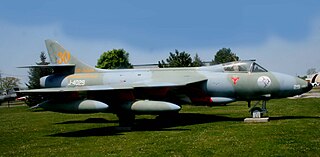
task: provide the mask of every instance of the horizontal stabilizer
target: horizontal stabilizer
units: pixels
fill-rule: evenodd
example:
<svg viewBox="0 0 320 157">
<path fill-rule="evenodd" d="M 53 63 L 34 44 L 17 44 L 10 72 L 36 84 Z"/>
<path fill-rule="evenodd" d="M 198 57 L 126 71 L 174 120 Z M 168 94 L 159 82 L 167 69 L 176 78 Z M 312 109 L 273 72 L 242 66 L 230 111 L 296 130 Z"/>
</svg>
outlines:
<svg viewBox="0 0 320 157">
<path fill-rule="evenodd" d="M 60 67 L 58 68 L 65 67 L 75 67 L 75 64 L 50 64 L 46 65 L 29 65 L 18 67 L 16 68 L 53 68 Z"/>
<path fill-rule="evenodd" d="M 53 69 L 53 73 L 70 74 L 76 73 L 75 72 L 75 64 L 49 64 L 47 65 L 29 65 L 18 67 L 19 68 L 49 68 Z"/>
</svg>

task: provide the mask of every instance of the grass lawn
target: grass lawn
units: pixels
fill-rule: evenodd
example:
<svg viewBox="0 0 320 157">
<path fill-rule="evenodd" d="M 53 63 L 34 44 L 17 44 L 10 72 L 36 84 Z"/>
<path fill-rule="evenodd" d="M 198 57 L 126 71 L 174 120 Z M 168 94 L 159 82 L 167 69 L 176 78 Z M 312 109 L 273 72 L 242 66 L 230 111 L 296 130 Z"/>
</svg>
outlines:
<svg viewBox="0 0 320 157">
<path fill-rule="evenodd" d="M 0 156 L 259 156 L 320 156 L 320 99 L 309 99 L 286 99 L 272 100 L 268 102 L 270 122 L 266 123 L 244 123 L 243 121 L 249 114 L 245 102 L 237 102 L 224 106 L 206 107 L 185 105 L 179 115 L 173 119 L 162 119 L 155 116 L 137 116 L 136 125 L 132 131 L 117 131 L 118 121 L 116 116 L 112 114 L 65 114 L 41 111 L 30 111 L 26 106 L 10 107 L 0 107 Z"/>
</svg>

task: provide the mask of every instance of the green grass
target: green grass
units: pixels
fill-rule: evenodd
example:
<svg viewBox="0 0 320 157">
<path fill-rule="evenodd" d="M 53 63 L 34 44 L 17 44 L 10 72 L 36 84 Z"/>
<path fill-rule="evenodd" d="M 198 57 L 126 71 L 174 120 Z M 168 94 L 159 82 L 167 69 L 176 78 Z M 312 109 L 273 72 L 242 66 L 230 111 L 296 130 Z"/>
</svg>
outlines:
<svg viewBox="0 0 320 157">
<path fill-rule="evenodd" d="M 112 114 L 67 114 L 39 111 L 30 111 L 24 106 L 0 108 L 0 156 L 320 156 L 320 99 L 281 99 L 268 102 L 269 115 L 271 120 L 267 123 L 244 123 L 243 119 L 248 116 L 248 109 L 245 102 L 238 102 L 225 106 L 206 107 L 185 105 L 179 116 L 171 119 L 157 119 L 153 116 L 137 116 L 136 125 L 131 132 L 127 131 L 118 131 L 114 128 L 118 125 L 117 117 Z"/>
</svg>

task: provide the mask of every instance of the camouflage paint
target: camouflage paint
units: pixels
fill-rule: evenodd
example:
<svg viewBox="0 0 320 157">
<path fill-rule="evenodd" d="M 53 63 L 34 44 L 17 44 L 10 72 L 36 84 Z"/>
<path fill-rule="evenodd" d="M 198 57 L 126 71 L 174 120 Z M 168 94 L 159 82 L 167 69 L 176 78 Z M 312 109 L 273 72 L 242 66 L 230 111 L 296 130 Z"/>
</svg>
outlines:
<svg viewBox="0 0 320 157">
<path fill-rule="evenodd" d="M 121 105 L 129 104 L 129 108 L 135 108 L 129 100 L 121 100 L 122 97 L 132 98 L 136 90 L 143 88 L 146 89 L 152 89 L 164 91 L 168 88 L 182 88 L 186 90 L 195 89 L 204 93 L 206 99 L 211 97 L 211 102 L 217 101 L 220 103 L 227 103 L 238 100 L 254 100 L 280 98 L 292 96 L 306 92 L 311 89 L 309 84 L 305 81 L 296 77 L 274 72 L 269 72 L 257 64 L 253 61 L 241 61 L 205 67 L 181 68 L 142 69 L 132 69 L 110 70 L 97 69 L 82 62 L 75 58 L 70 52 L 66 50 L 55 41 L 46 40 L 46 44 L 51 62 L 53 63 L 51 67 L 74 69 L 72 71 L 68 70 L 67 72 L 58 73 L 41 78 L 40 82 L 44 89 L 21 91 L 23 93 L 38 93 L 36 94 L 51 93 L 62 94 L 65 92 L 80 92 L 84 96 L 91 91 L 91 97 L 104 101 L 111 100 L 112 103 L 102 102 L 112 107 L 114 104 Z M 164 101 L 139 101 L 139 112 L 145 109 L 149 112 L 157 111 L 164 107 L 170 109 L 171 104 Z M 48 103 L 45 105 L 55 108 L 64 108 L 69 110 L 76 109 L 83 101 L 75 101 L 64 103 L 60 101 L 61 104 L 53 103 Z M 95 104 L 100 101 L 93 100 L 85 103 L 90 105 Z M 183 91 L 190 94 L 194 91 Z M 192 86 L 192 88 L 184 88 L 184 87 Z M 123 96 L 114 97 L 117 94 Z M 152 108 L 150 104 L 156 104 Z M 147 92 L 145 98 L 149 97 Z M 197 96 L 196 91 L 193 95 Z"/>
</svg>

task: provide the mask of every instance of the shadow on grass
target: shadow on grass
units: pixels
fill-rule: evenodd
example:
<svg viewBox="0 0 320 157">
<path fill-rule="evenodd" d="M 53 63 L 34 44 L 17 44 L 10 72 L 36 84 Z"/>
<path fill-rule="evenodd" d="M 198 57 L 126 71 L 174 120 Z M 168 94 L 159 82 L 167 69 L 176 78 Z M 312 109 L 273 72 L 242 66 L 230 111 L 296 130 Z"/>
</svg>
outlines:
<svg viewBox="0 0 320 157">
<path fill-rule="evenodd" d="M 136 119 L 133 127 L 129 130 L 120 128 L 116 126 L 112 126 L 97 128 L 88 129 L 54 134 L 48 136 L 55 137 L 78 137 L 101 136 L 111 136 L 122 135 L 126 132 L 139 131 L 189 131 L 190 129 L 173 128 L 176 127 L 194 125 L 199 124 L 219 122 L 233 121 L 234 122 L 240 122 L 244 120 L 244 118 L 234 118 L 225 116 L 194 113 L 181 113 L 173 117 L 158 116 L 156 119 Z M 90 118 L 83 121 L 68 121 L 57 123 L 58 125 L 63 124 L 74 124 L 95 123 L 118 123 L 118 120 L 109 121 L 102 118 Z M 320 119 L 320 117 L 308 116 L 281 116 L 277 117 L 270 117 L 270 120 L 276 120 L 297 119 Z"/>
<path fill-rule="evenodd" d="M 281 116 L 277 117 L 271 117 L 268 119 L 273 120 L 280 120 L 295 119 L 319 119 L 320 121 L 320 117 L 310 116 Z"/>
<path fill-rule="evenodd" d="M 81 123 L 79 124 L 83 123 L 81 124 L 88 123 L 93 123 L 91 124 L 96 123 L 96 124 L 101 123 L 118 123 L 118 120 L 112 120 L 112 121 L 104 119 L 105 118 L 89 118 L 85 120 L 66 121 L 65 122 L 55 123 L 58 124 L 76 124 Z"/>
<path fill-rule="evenodd" d="M 119 132 L 119 131 L 114 128 L 116 127 L 104 127 L 100 128 L 95 128 L 83 130 L 69 132 L 63 133 L 59 133 L 50 135 L 48 136 L 55 137 L 81 137 L 98 136 L 109 136 L 122 135 L 123 132 Z"/>
<path fill-rule="evenodd" d="M 99 136 L 103 136 L 122 135 L 126 132 L 139 131 L 188 131 L 191 129 L 184 129 L 174 128 L 172 127 L 186 126 L 191 125 L 208 123 L 224 121 L 243 121 L 243 118 L 234 118 L 222 116 L 210 115 L 206 114 L 190 113 L 181 113 L 173 117 L 160 116 L 155 119 L 136 119 L 133 127 L 129 130 L 124 129 L 119 129 L 119 127 L 115 126 L 88 129 L 63 133 L 59 133 L 48 136 L 57 137 L 78 137 Z M 101 118 L 92 118 L 82 121 L 68 121 L 56 124 L 67 124 L 88 123 L 115 123 L 118 121 L 111 121 L 105 120 Z"/>
</svg>

